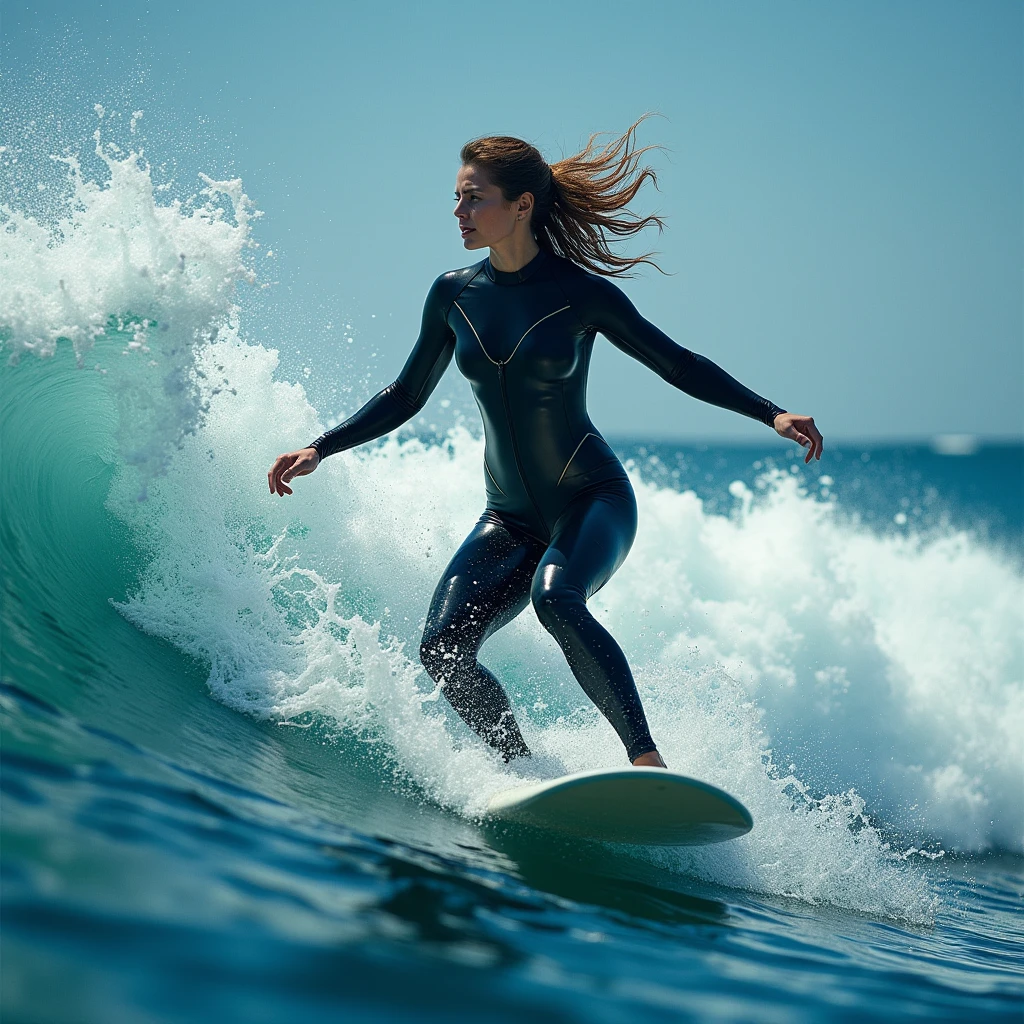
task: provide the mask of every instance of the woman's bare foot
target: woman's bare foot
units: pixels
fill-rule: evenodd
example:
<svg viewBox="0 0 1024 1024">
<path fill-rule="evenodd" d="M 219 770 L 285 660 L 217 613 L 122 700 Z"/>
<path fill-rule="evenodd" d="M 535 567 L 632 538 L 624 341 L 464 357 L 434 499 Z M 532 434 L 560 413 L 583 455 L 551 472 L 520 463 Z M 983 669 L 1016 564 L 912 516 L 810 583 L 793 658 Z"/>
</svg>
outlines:
<svg viewBox="0 0 1024 1024">
<path fill-rule="evenodd" d="M 642 766 L 667 768 L 666 764 L 658 751 L 654 750 L 640 755 L 637 759 L 632 762 L 634 766 Z"/>
</svg>

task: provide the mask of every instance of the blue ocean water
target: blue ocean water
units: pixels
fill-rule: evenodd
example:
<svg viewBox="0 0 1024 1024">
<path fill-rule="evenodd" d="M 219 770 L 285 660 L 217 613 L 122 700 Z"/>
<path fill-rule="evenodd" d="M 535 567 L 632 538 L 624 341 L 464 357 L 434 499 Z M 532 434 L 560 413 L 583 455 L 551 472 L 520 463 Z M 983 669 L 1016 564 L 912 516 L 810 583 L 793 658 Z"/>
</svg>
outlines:
<svg viewBox="0 0 1024 1024">
<path fill-rule="evenodd" d="M 99 149 L 100 179 L 72 165 L 62 218 L 8 205 L 0 235 L 3 420 L 2 799 L 2 1009 L 5 1022 L 464 1020 L 632 1021 L 642 1014 L 670 1020 L 1020 1020 L 1024 987 L 1020 908 L 1024 877 L 1022 574 L 1024 446 L 949 439 L 921 445 L 836 445 L 812 468 L 780 441 L 759 449 L 619 439 L 615 445 L 634 478 L 642 524 L 628 561 L 591 604 L 628 653 L 658 742 L 671 766 L 723 786 L 752 809 L 756 829 L 736 842 L 684 851 L 587 844 L 487 822 L 481 815 L 489 795 L 522 780 L 466 732 L 438 697 L 414 656 L 427 601 L 441 568 L 481 511 L 481 439 L 460 425 L 440 437 L 405 436 L 330 460 L 285 503 L 267 498 L 265 470 L 287 439 L 314 437 L 321 420 L 302 386 L 279 372 L 277 353 L 249 340 L 237 290 L 250 276 L 251 207 L 238 181 L 210 181 L 190 205 L 164 199 L 135 157 Z M 623 763 L 618 739 L 582 696 L 551 639 L 527 613 L 488 642 L 483 658 L 505 681 L 542 775 Z"/>
</svg>

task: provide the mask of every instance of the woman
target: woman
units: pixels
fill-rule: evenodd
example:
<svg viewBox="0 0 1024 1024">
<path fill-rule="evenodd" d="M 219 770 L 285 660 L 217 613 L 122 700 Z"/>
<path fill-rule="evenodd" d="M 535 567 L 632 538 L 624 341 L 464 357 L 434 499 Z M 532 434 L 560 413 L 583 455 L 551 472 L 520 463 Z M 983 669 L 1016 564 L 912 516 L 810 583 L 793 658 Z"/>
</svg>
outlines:
<svg viewBox="0 0 1024 1024">
<path fill-rule="evenodd" d="M 594 137 L 580 154 L 549 166 L 534 147 L 514 137 L 482 137 L 462 147 L 454 210 L 466 250 L 490 249 L 483 262 L 439 276 L 427 294 L 419 337 L 399 377 L 347 420 L 302 449 L 279 456 L 267 475 L 272 494 L 291 494 L 290 481 L 313 472 L 324 458 L 393 431 L 422 409 L 453 357 L 471 383 L 484 422 L 486 509 L 447 567 L 433 595 L 420 650 L 423 665 L 464 721 L 507 760 L 530 754 L 500 683 L 476 658 L 484 641 L 532 603 L 544 627 L 555 637 L 580 685 L 619 734 L 633 765 L 665 767 L 649 729 L 630 669 L 615 639 L 590 615 L 586 603 L 622 564 L 638 526 L 635 499 L 625 471 L 588 416 L 585 399 L 590 356 L 597 332 L 687 394 L 757 419 L 808 449 L 805 461 L 821 456 L 822 438 L 810 417 L 788 413 L 744 387 L 712 362 L 681 347 L 644 318 L 609 279 L 651 259 L 619 257 L 609 249 L 609 236 L 629 237 L 659 218 L 633 216 L 624 209 L 653 170 L 637 166 L 645 150 L 635 146 L 636 124 L 614 143 L 597 149 Z"/>
</svg>

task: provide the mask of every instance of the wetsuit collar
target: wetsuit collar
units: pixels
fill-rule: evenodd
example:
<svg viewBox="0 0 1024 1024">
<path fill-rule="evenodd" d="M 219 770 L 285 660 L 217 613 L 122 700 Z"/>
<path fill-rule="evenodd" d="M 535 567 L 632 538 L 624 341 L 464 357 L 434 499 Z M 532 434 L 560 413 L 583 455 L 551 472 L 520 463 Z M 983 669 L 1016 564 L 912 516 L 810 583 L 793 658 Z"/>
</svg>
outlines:
<svg viewBox="0 0 1024 1024">
<path fill-rule="evenodd" d="M 517 271 L 511 272 L 499 271 L 492 266 L 489 257 L 485 262 L 485 271 L 488 277 L 492 282 L 502 285 L 515 285 L 525 282 L 545 262 L 546 254 L 542 249 L 535 257 Z"/>
</svg>

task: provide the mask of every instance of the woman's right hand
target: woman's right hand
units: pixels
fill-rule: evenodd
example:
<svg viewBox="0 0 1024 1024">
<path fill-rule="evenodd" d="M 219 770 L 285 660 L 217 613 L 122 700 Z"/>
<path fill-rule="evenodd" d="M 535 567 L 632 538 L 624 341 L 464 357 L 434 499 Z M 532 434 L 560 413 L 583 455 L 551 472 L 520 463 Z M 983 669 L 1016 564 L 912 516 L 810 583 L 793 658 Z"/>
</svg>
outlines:
<svg viewBox="0 0 1024 1024">
<path fill-rule="evenodd" d="M 287 485 L 294 477 L 308 475 L 316 469 L 320 461 L 319 456 L 314 448 L 308 447 L 296 451 L 278 456 L 267 475 L 271 494 L 276 493 L 281 496 L 294 493 Z"/>
</svg>

